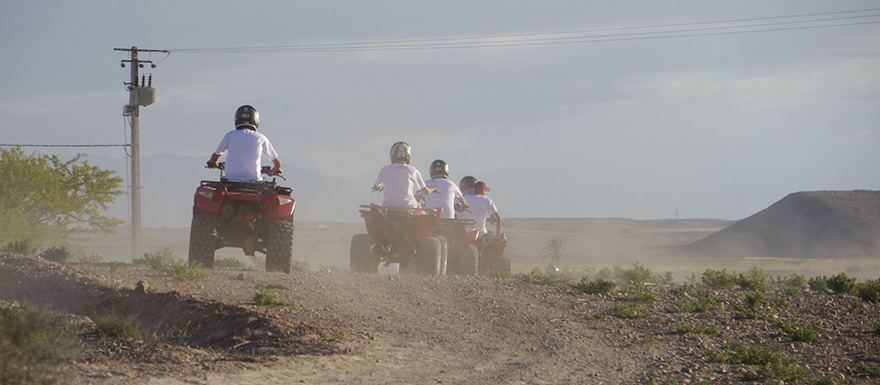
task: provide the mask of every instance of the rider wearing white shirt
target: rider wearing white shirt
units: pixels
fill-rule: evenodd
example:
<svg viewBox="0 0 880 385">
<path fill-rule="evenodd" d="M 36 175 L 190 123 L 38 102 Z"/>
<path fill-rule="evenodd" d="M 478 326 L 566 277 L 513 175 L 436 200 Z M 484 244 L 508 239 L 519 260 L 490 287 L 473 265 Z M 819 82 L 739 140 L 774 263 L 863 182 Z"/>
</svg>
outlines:
<svg viewBox="0 0 880 385">
<path fill-rule="evenodd" d="M 479 181 L 474 184 L 472 189 L 467 189 L 464 195 L 469 205 L 469 211 L 464 211 L 459 213 L 458 217 L 464 219 L 471 219 L 475 221 L 475 227 L 479 232 L 480 238 L 488 233 L 486 226 L 487 219 L 491 217 L 494 222 L 501 224 L 501 217 L 492 199 L 483 194 L 491 189 L 483 182 Z"/>
<path fill-rule="evenodd" d="M 427 187 L 419 171 L 409 164 L 411 157 L 410 146 L 404 142 L 395 142 L 390 151 L 391 164 L 385 166 L 381 169 L 373 187 L 373 191 L 383 191 L 383 206 L 398 208 L 419 208 L 415 194 L 428 194 L 434 190 Z"/>
<path fill-rule="evenodd" d="M 223 138 L 207 163 L 209 168 L 216 168 L 218 159 L 223 153 L 228 151 L 226 159 L 225 173 L 226 179 L 237 181 L 261 181 L 261 157 L 264 155 L 273 162 L 273 168 L 270 175 L 280 174 L 282 164 L 274 148 L 266 136 L 258 132 L 259 122 L 259 113 L 255 108 L 249 105 L 245 105 L 238 108 L 235 114 L 235 130 L 229 131 Z"/>
<path fill-rule="evenodd" d="M 431 163 L 430 169 L 431 179 L 425 182 L 427 186 L 437 187 L 435 192 L 424 196 L 425 208 L 432 209 L 442 207 L 440 219 L 451 219 L 455 218 L 455 205 L 456 199 L 466 209 L 468 205 L 458 186 L 453 182 L 448 180 L 448 164 L 440 158 Z"/>
</svg>

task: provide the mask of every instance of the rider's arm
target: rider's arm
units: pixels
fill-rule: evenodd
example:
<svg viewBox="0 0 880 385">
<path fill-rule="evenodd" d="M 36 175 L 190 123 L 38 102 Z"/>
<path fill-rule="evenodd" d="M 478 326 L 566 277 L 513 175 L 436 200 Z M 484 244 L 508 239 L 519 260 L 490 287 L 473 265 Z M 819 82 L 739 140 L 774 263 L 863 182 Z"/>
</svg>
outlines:
<svg viewBox="0 0 880 385">
<path fill-rule="evenodd" d="M 495 222 L 496 222 L 496 235 L 499 235 L 501 232 L 502 223 L 502 219 L 499 213 L 497 212 L 494 213 L 490 215 L 490 219 Z"/>
<path fill-rule="evenodd" d="M 275 157 L 272 161 L 274 166 L 272 170 L 272 173 L 276 175 L 281 174 L 282 170 L 282 163 L 280 159 L 280 158 Z"/>
<path fill-rule="evenodd" d="M 218 168 L 217 161 L 220 158 L 221 154 L 217 153 L 215 153 L 211 155 L 211 157 L 207 163 L 208 167 L 213 168 Z"/>
</svg>

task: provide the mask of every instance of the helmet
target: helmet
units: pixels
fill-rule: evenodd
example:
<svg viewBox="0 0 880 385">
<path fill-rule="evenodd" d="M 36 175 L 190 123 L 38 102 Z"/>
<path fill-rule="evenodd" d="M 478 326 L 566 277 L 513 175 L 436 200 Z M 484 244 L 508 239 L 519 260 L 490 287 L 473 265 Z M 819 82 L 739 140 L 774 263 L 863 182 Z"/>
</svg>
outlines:
<svg viewBox="0 0 880 385">
<path fill-rule="evenodd" d="M 411 151 L 410 147 L 407 143 L 402 141 L 398 141 L 391 146 L 390 153 L 391 162 L 395 163 L 402 160 L 408 163 L 411 158 Z"/>
<path fill-rule="evenodd" d="M 466 176 L 461 179 L 461 180 L 459 184 L 460 190 L 463 191 L 471 189 L 473 189 L 475 184 L 476 184 L 477 180 L 475 177 L 471 176 Z"/>
<path fill-rule="evenodd" d="M 441 159 L 437 159 L 432 162 L 430 166 L 430 174 L 431 178 L 439 177 L 448 178 L 449 173 L 448 169 L 448 165 L 445 161 Z"/>
<path fill-rule="evenodd" d="M 253 107 L 249 105 L 243 105 L 238 108 L 235 113 L 235 125 L 236 129 L 241 128 L 249 128 L 255 130 L 257 130 L 259 126 L 259 112 Z"/>
</svg>

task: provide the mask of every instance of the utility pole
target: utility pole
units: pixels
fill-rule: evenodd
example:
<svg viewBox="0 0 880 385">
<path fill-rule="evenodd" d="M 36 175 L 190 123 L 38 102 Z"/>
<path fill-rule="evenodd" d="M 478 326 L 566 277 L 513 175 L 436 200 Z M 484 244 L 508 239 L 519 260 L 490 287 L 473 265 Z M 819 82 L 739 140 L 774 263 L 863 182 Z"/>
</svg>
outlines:
<svg viewBox="0 0 880 385">
<path fill-rule="evenodd" d="M 139 132 L 139 107 L 151 105 L 155 102 L 155 90 L 152 86 L 152 74 L 147 84 L 143 75 L 138 84 L 139 69 L 144 68 L 145 64 L 150 64 L 151 68 L 158 66 L 150 60 L 141 60 L 137 57 L 139 52 L 155 52 L 168 53 L 167 50 L 138 49 L 135 45 L 130 48 L 114 48 L 114 51 L 125 51 L 130 53 L 130 60 L 121 60 L 121 67 L 126 68 L 126 62 L 130 64 L 131 77 L 130 82 L 124 82 L 129 93 L 129 103 L 124 106 L 123 115 L 130 117 L 131 135 L 131 184 L 130 188 L 131 216 L 131 255 L 132 261 L 139 256 L 141 233 L 141 196 L 140 163 Z"/>
</svg>

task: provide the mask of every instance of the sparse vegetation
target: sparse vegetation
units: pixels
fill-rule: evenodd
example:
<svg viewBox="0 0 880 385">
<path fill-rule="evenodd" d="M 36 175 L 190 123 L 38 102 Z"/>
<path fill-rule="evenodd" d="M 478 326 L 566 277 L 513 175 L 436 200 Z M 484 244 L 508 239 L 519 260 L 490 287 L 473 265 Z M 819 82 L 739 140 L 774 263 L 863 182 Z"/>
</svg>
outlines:
<svg viewBox="0 0 880 385">
<path fill-rule="evenodd" d="M 67 363 L 78 358 L 81 354 L 77 335 L 72 325 L 58 320 L 53 321 L 48 313 L 27 306 L 21 307 L 0 304 L 0 384 L 55 384 Z"/>
<path fill-rule="evenodd" d="M 522 274 L 517 277 L 524 282 L 537 284 L 552 285 L 557 285 L 568 284 L 572 282 L 573 278 L 566 274 L 552 274 L 532 273 L 527 274 Z"/>
<path fill-rule="evenodd" d="M 87 255 L 82 255 L 76 258 L 76 261 L 82 263 L 99 263 L 103 262 L 104 257 L 99 254 L 93 252 Z"/>
<path fill-rule="evenodd" d="M 626 286 L 621 294 L 614 299 L 621 301 L 647 303 L 653 302 L 657 300 L 657 295 L 650 290 L 643 284 L 637 283 Z"/>
<path fill-rule="evenodd" d="M 70 252 L 63 246 L 61 247 L 52 247 L 44 251 L 41 255 L 44 259 L 55 262 L 66 262 L 70 256 Z"/>
<path fill-rule="evenodd" d="M 717 335 L 721 333 L 721 328 L 715 325 L 712 325 L 706 322 L 700 322 L 694 325 L 689 325 L 683 322 L 679 322 L 676 326 L 676 331 L 683 334 L 692 333 L 710 335 Z"/>
<path fill-rule="evenodd" d="M 276 294 L 273 293 L 264 287 L 260 287 L 258 291 L 254 296 L 253 300 L 259 305 L 266 306 L 292 306 L 295 304 L 293 301 L 289 301 L 279 300 Z"/>
<path fill-rule="evenodd" d="M 709 290 L 702 290 L 694 293 L 676 306 L 667 306 L 665 310 L 671 313 L 696 313 L 713 311 L 718 309 L 719 298 Z"/>
<path fill-rule="evenodd" d="M 729 273 L 725 269 L 718 271 L 711 269 L 707 269 L 703 274 L 701 279 L 703 283 L 712 288 L 720 289 L 733 287 L 737 285 L 737 276 L 733 274 Z"/>
<path fill-rule="evenodd" d="M 870 377 L 875 378 L 880 378 L 880 368 L 870 365 L 863 361 L 859 361 L 856 368 L 858 372 Z"/>
<path fill-rule="evenodd" d="M 732 304 L 733 311 L 735 319 L 743 319 L 764 320 L 769 319 L 772 315 L 772 310 L 770 304 L 766 301 L 763 293 L 758 291 L 752 291 L 746 295 L 744 304 Z"/>
<path fill-rule="evenodd" d="M 880 303 L 880 279 L 875 279 L 864 282 L 858 285 L 857 293 L 858 297 L 867 302 Z"/>
<path fill-rule="evenodd" d="M 802 275 L 796 274 L 792 274 L 787 277 L 781 277 L 777 276 L 774 283 L 776 286 L 781 288 L 786 295 L 790 296 L 794 296 L 800 294 L 807 285 L 807 279 Z"/>
<path fill-rule="evenodd" d="M 876 336 L 880 337 L 880 319 L 876 319 L 872 324 L 873 332 Z"/>
<path fill-rule="evenodd" d="M 609 294 L 615 290 L 617 286 L 616 282 L 612 280 L 607 280 L 601 279 L 591 280 L 586 276 L 573 286 L 578 290 L 584 293 L 591 294 Z"/>
<path fill-rule="evenodd" d="M 183 260 L 176 257 L 171 249 L 167 248 L 160 252 L 146 253 L 143 258 L 134 260 L 134 264 L 143 264 L 151 268 L 168 274 L 177 280 L 182 281 L 188 281 L 207 277 L 210 273 L 202 269 L 199 263 L 189 264 Z"/>
<path fill-rule="evenodd" d="M 137 318 L 133 315 L 121 315 L 114 313 L 108 313 L 98 318 L 95 323 L 97 331 L 107 336 L 124 339 L 141 339 L 146 335 L 144 331 L 138 323 Z"/>
<path fill-rule="evenodd" d="M 38 247 L 29 240 L 19 240 L 10 242 L 5 246 L 0 251 L 16 254 L 23 255 L 34 255 L 38 252 Z"/>
<path fill-rule="evenodd" d="M 848 277 L 846 273 L 841 273 L 827 279 L 827 286 L 834 294 L 848 294 L 852 295 L 856 294 L 858 287 L 856 277 Z"/>
<path fill-rule="evenodd" d="M 820 334 L 821 328 L 814 324 L 806 322 L 796 318 L 792 318 L 780 321 L 777 324 L 787 336 L 796 341 L 811 343 L 818 342 L 821 338 Z"/>
<path fill-rule="evenodd" d="M 808 374 L 805 368 L 798 364 L 797 358 L 790 357 L 779 351 L 743 345 L 726 346 L 722 351 L 712 351 L 707 353 L 708 359 L 714 362 L 757 366 L 756 370 L 747 372 L 742 379 L 748 381 L 766 380 L 771 379 L 783 381 L 787 383 L 804 379 Z"/>
<path fill-rule="evenodd" d="M 611 307 L 610 314 L 618 318 L 631 319 L 645 318 L 649 315 L 648 311 L 639 307 L 637 303 L 623 303 L 617 302 Z"/>
<path fill-rule="evenodd" d="M 248 267 L 246 263 L 239 260 L 235 258 L 230 257 L 228 258 L 216 258 L 214 261 L 214 268 L 219 269 L 242 270 L 246 270 Z"/>
</svg>

